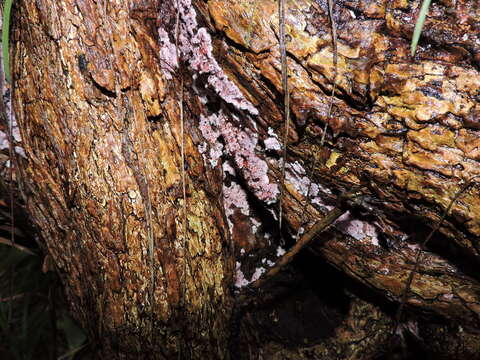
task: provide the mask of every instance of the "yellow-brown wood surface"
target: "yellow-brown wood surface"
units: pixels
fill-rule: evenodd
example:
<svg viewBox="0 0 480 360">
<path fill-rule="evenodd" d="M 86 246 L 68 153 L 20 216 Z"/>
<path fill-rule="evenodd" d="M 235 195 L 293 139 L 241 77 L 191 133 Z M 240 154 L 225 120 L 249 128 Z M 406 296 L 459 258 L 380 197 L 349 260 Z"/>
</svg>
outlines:
<svg viewBox="0 0 480 360">
<path fill-rule="evenodd" d="M 226 358 L 235 264 L 242 248 L 252 252 L 269 245 L 255 230 L 262 216 L 250 220 L 234 199 L 224 209 L 224 189 L 233 189 L 227 172 L 243 179 L 240 186 L 265 214 L 276 213 L 281 169 L 281 151 L 270 143 L 281 139 L 283 109 L 278 37 L 278 2 L 273 0 L 137 1 L 18 1 L 13 41 L 15 94 L 14 103 L 27 158 L 23 172 L 29 210 L 62 277 L 73 310 L 105 354 L 159 358 Z M 399 302 L 415 257 L 415 250 L 441 216 L 460 189 L 480 172 L 480 72 L 479 9 L 474 0 L 445 1 L 433 3 L 415 59 L 410 56 L 409 43 L 421 1 L 344 1 L 334 6 L 338 37 L 338 75 L 331 119 L 327 115 L 334 76 L 332 45 L 326 0 L 287 0 L 286 29 L 292 120 L 289 135 L 286 193 L 282 202 L 285 225 L 292 235 L 323 216 L 341 193 L 361 184 L 364 195 L 377 201 L 364 214 L 351 214 L 328 233 L 329 240 L 314 250 L 329 263 L 393 302 Z M 414 278 L 408 304 L 477 329 L 480 323 L 480 285 L 473 269 L 479 264 L 480 204 L 476 180 L 456 201 L 433 242 L 435 252 L 425 252 L 419 275 Z M 179 96 L 180 76 L 185 80 L 185 133 L 187 204 L 187 224 L 183 222 Z M 174 59 L 176 10 L 181 10 L 182 67 Z M 325 121 L 329 124 L 325 144 L 320 147 Z M 312 182 L 316 191 L 308 202 L 305 195 Z M 151 240 L 154 244 L 153 265 L 148 251 Z"/>
<path fill-rule="evenodd" d="M 187 346 L 197 352 L 211 354 L 225 346 L 232 271 L 231 250 L 226 233 L 219 197 L 221 186 L 219 172 L 207 175 L 199 153 L 194 147 L 190 136 L 186 137 L 185 145 L 188 156 L 188 188 L 187 235 L 185 239 L 182 211 L 180 144 L 176 82 L 169 84 L 160 72 L 156 24 L 161 9 L 156 1 L 95 3 L 90 1 L 32 2 L 18 2 L 18 23 L 15 56 L 16 111 L 28 160 L 24 175 L 29 195 L 28 208 L 42 231 L 43 238 L 65 284 L 74 313 L 93 338 L 100 341 L 106 352 L 137 355 L 144 350 L 158 351 L 158 357 L 174 358 L 177 353 L 187 354 Z M 154 299 L 150 297 L 152 268 L 148 252 L 149 245 L 148 226 L 153 232 L 154 254 Z M 152 207 L 151 224 L 147 220 L 148 200 Z"/>
</svg>

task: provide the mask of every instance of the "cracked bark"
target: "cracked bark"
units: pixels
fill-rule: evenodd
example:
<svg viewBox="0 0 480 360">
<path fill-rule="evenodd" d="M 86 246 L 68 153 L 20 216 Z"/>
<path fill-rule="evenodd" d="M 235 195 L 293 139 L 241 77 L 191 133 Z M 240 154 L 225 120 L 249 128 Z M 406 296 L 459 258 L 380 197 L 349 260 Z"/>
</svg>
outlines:
<svg viewBox="0 0 480 360">
<path fill-rule="evenodd" d="M 251 1 L 215 0 L 193 2 L 198 22 L 212 35 L 214 56 L 223 70 L 260 114 L 254 116 L 227 103 L 190 69 L 169 79 L 167 66 L 161 61 L 158 27 L 175 34 L 175 1 L 90 2 L 85 0 L 53 2 L 45 1 L 17 1 L 13 48 L 15 85 L 14 103 L 27 158 L 24 169 L 28 208 L 61 275 L 72 309 L 97 345 L 99 355 L 122 358 L 228 358 L 235 262 L 241 260 L 243 272 L 277 247 L 270 205 L 258 199 L 258 194 L 232 154 L 226 154 L 214 168 L 198 149 L 204 142 L 199 119 L 217 112 L 243 130 L 259 137 L 255 155 L 267 163 L 270 184 L 280 179 L 279 150 L 266 150 L 273 133 L 282 134 L 282 92 L 278 43 L 277 3 L 273 0 Z M 290 236 L 322 217 L 339 196 L 355 185 L 363 185 L 364 199 L 374 199 L 360 212 L 353 211 L 323 236 L 329 239 L 311 250 L 353 280 L 391 304 L 398 303 L 414 259 L 415 249 L 465 182 L 480 173 L 478 84 L 480 80 L 479 12 L 475 1 L 437 2 L 432 7 L 415 60 L 409 56 L 409 42 L 420 1 L 376 1 L 336 3 L 335 11 L 338 39 L 338 75 L 333 118 L 326 119 L 334 72 L 326 1 L 287 0 L 286 31 L 292 118 L 283 214 Z M 415 313 L 451 322 L 425 332 L 438 334 L 461 325 L 464 335 L 449 339 L 452 351 L 465 351 L 462 356 L 476 353 L 471 340 L 480 323 L 480 286 L 475 268 L 479 266 L 480 204 L 477 183 L 461 196 L 423 256 L 423 261 L 406 304 Z M 306 346 L 294 342 L 293 359 L 313 353 L 320 358 L 339 346 L 338 358 L 356 358 L 348 346 L 339 345 L 348 335 L 348 322 L 361 317 L 355 310 L 356 299 L 330 339 L 318 339 Z M 183 238 L 179 111 L 177 106 L 179 76 L 184 76 L 186 109 L 187 239 Z M 233 179 L 247 191 L 252 210 L 249 217 L 237 209 L 225 212 L 222 193 Z M 263 352 L 272 358 L 288 351 L 272 339 L 263 343 L 245 342 L 252 355 Z M 154 236 L 155 299 L 149 295 L 152 271 L 148 255 L 148 225 Z M 240 339 L 248 339 L 247 328 L 261 334 L 266 329 L 247 317 L 240 323 Z M 317 194 L 311 202 L 305 199 L 308 182 L 316 183 Z M 386 337 L 378 336 L 373 347 L 368 341 L 363 349 L 382 349 Z M 228 161 L 237 173 L 224 177 L 221 167 Z M 323 147 L 319 145 L 326 120 L 331 130 Z M 151 225 L 147 221 L 147 198 L 152 203 Z M 383 328 L 383 315 L 378 315 L 376 324 Z M 262 235 L 274 233 L 270 242 Z"/>
</svg>

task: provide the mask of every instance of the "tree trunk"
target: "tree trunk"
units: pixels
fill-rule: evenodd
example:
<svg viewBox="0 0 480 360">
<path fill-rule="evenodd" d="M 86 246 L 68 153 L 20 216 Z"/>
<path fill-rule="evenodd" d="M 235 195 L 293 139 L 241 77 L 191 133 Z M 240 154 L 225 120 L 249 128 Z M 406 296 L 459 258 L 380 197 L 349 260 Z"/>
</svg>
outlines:
<svg viewBox="0 0 480 360">
<path fill-rule="evenodd" d="M 259 275 L 282 252 L 277 220 L 282 174 L 283 98 L 278 41 L 279 27 L 277 1 L 198 0 L 142 1 L 17 1 L 14 40 L 14 105 L 27 157 L 23 171 L 28 208 L 61 275 L 73 312 L 97 345 L 99 355 L 108 358 L 229 358 L 231 340 L 248 345 L 251 359 L 262 353 L 268 358 L 300 358 L 314 352 L 316 357 L 373 358 L 373 350 L 386 344 L 391 321 L 356 298 L 330 334 L 289 350 L 283 344 L 254 335 L 267 331 L 257 310 L 247 311 L 246 318 L 231 322 L 237 289 Z M 479 265 L 480 205 L 478 194 L 480 119 L 479 92 L 480 42 L 476 1 L 443 1 L 432 4 L 416 57 L 411 57 L 409 44 L 420 1 L 335 2 L 334 15 L 338 37 L 338 62 L 335 70 L 327 1 L 287 0 L 286 30 L 292 119 L 289 130 L 285 188 L 281 201 L 286 245 L 336 205 L 339 197 L 358 185 L 362 210 L 351 209 L 310 249 L 337 269 L 391 304 L 399 304 L 419 248 L 423 258 L 406 301 L 409 307 L 471 330 L 480 326 L 480 286 L 475 268 Z M 348 331 L 351 319 L 366 317 L 368 312 L 383 333 L 364 342 L 364 353 L 349 351 Z M 450 210 L 426 249 L 420 246 L 451 205 Z M 177 14 L 180 36 L 176 39 Z M 333 116 L 327 115 L 332 100 Z M 335 97 L 330 98 L 335 81 Z M 313 264 L 307 272 L 317 271 Z"/>
<path fill-rule="evenodd" d="M 105 358 L 189 358 L 225 358 L 233 269 L 233 250 L 227 234 L 221 201 L 221 172 L 207 172 L 200 153 L 196 149 L 191 136 L 186 137 L 188 202 L 186 221 L 183 213 L 180 152 L 180 124 L 178 120 L 178 80 L 166 79 L 160 67 L 157 23 L 159 18 L 176 17 L 172 3 L 161 5 L 155 1 L 94 4 L 88 1 L 32 2 L 18 2 L 17 10 L 19 35 L 15 53 L 16 109 L 28 158 L 24 173 L 29 192 L 28 207 L 40 227 L 48 249 L 64 282 L 72 309 L 91 337 L 98 341 L 99 353 Z M 187 134 L 195 124 L 187 121 Z M 148 252 L 153 241 L 153 255 Z"/>
</svg>

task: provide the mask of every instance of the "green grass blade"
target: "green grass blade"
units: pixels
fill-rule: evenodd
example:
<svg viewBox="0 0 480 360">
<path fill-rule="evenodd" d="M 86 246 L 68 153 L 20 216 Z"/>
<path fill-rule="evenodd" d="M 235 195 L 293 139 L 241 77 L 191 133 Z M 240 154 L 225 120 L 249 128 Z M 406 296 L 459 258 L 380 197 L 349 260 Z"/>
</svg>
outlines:
<svg viewBox="0 0 480 360">
<path fill-rule="evenodd" d="M 431 0 L 424 0 L 421 7 L 417 21 L 415 26 L 411 44 L 411 55 L 414 56 L 415 54 L 416 49 L 423 27 L 428 10 L 431 2 Z"/>
<path fill-rule="evenodd" d="M 11 82 L 10 68 L 9 55 L 9 40 L 10 20 L 10 16 L 12 4 L 13 0 L 5 0 L 4 4 L 2 24 L 2 44 L 3 66 L 6 81 L 9 83 Z"/>
</svg>

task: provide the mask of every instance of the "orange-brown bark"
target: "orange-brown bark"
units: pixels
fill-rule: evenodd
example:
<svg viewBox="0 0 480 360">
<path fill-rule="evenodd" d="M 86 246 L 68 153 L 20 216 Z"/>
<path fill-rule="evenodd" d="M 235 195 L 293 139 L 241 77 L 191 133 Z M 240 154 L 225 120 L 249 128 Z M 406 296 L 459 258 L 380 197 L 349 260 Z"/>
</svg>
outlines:
<svg viewBox="0 0 480 360">
<path fill-rule="evenodd" d="M 27 204 L 62 278 L 73 309 L 103 354 L 152 358 L 228 358 L 229 321 L 232 307 L 235 262 L 268 248 L 273 253 L 280 242 L 274 231 L 281 165 L 282 93 L 278 41 L 277 1 L 210 0 L 95 2 L 86 0 L 44 1 L 18 1 L 14 44 L 15 108 L 27 157 L 23 179 L 28 190 Z M 409 41 L 420 2 L 389 1 L 341 2 L 334 7 L 338 37 L 338 71 L 332 118 L 326 116 L 335 72 L 326 1 L 287 0 L 286 30 L 292 121 L 289 134 L 286 192 L 282 202 L 285 225 L 292 236 L 325 215 L 341 194 L 360 184 L 366 200 L 374 199 L 359 212 L 353 210 L 332 228 L 315 252 L 346 274 L 393 302 L 398 304 L 415 256 L 414 247 L 422 241 L 462 186 L 480 173 L 478 145 L 480 108 L 478 97 L 480 42 L 474 1 L 457 1 L 453 11 L 447 11 L 448 2 L 434 3 L 415 59 L 410 56 Z M 476 329 L 480 324 L 480 284 L 474 270 L 479 255 L 480 205 L 477 180 L 453 205 L 414 280 L 407 304 Z M 180 149 L 181 145 L 178 98 L 181 76 L 185 83 L 185 133 L 187 205 L 183 203 Z M 175 63 L 175 20 L 180 10 L 182 64 Z M 329 125 L 325 146 L 319 146 L 326 121 Z M 184 205 L 187 210 L 187 225 L 181 219 Z M 153 240 L 153 255 L 148 249 Z"/>
<path fill-rule="evenodd" d="M 198 354 L 222 354 L 226 347 L 232 276 L 232 249 L 229 243 L 220 201 L 221 179 L 219 171 L 206 173 L 201 156 L 192 142 L 193 121 L 187 123 L 186 147 L 188 172 L 187 177 L 188 200 L 186 225 L 182 220 L 180 144 L 177 97 L 178 82 L 167 81 L 160 70 L 157 22 L 161 10 L 157 1 L 96 3 L 88 1 L 35 2 L 18 2 L 15 74 L 15 106 L 28 162 L 24 170 L 24 180 L 29 190 L 28 209 L 42 231 L 43 238 L 62 278 L 74 313 L 107 356 L 149 356 L 156 351 L 158 357 L 172 358 L 195 350 Z M 154 264 L 150 263 L 148 230 L 150 226 L 153 234 Z M 152 202 L 151 224 L 147 220 L 148 202 Z M 155 274 L 153 299 L 151 278 L 152 270 Z"/>
<path fill-rule="evenodd" d="M 415 276 L 409 303 L 478 327 L 480 319 L 479 286 L 477 279 L 466 277 L 459 268 L 476 278 L 476 273 L 467 270 L 477 265 L 480 218 L 477 176 L 480 172 L 477 151 L 479 101 L 476 95 L 480 78 L 478 67 L 478 32 L 474 32 L 477 12 L 463 10 L 474 4 L 467 1 L 457 4 L 456 10 L 447 12 L 443 4 L 434 5 L 427 23 L 422 44 L 415 58 L 410 57 L 409 45 L 414 23 L 411 16 L 418 11 L 419 2 L 412 3 L 380 1 L 360 4 L 352 10 L 338 3 L 335 10 L 338 29 L 338 76 L 333 118 L 327 119 L 327 113 L 334 72 L 331 38 L 325 2 L 305 1 L 290 1 L 287 21 L 290 85 L 294 122 L 290 131 L 290 178 L 286 185 L 290 193 L 285 200 L 284 214 L 294 231 L 321 217 L 318 206 L 310 205 L 305 209 L 306 182 L 314 181 L 339 193 L 345 193 L 353 185 L 365 185 L 365 196 L 376 198 L 377 203 L 369 206 L 372 211 L 361 223 L 346 219 L 337 227 L 342 235 L 322 245 L 319 251 L 328 261 L 362 282 L 380 291 L 392 300 L 399 301 L 414 260 L 413 244 L 422 243 L 428 233 L 427 229 L 438 221 L 459 190 L 473 178 L 473 184 L 455 203 L 432 243 L 438 254 L 426 253 L 420 276 Z M 258 132 L 265 134 L 269 126 L 281 133 L 281 106 L 276 99 L 282 90 L 278 52 L 278 19 L 274 1 L 262 1 L 253 10 L 248 2 L 208 1 L 208 9 L 216 30 L 224 35 L 217 43 L 217 51 L 248 93 L 264 121 Z M 325 120 L 329 122 L 326 147 L 319 147 Z M 305 179 L 313 163 L 316 167 L 310 179 Z M 278 176 L 280 168 L 271 160 L 272 169 Z M 453 27 L 448 24 L 460 21 L 463 26 Z M 387 249 L 379 243 L 386 238 L 388 243 Z M 304 167 L 293 166 L 295 160 Z M 438 15 L 443 11 L 449 15 L 445 17 Z"/>
</svg>

